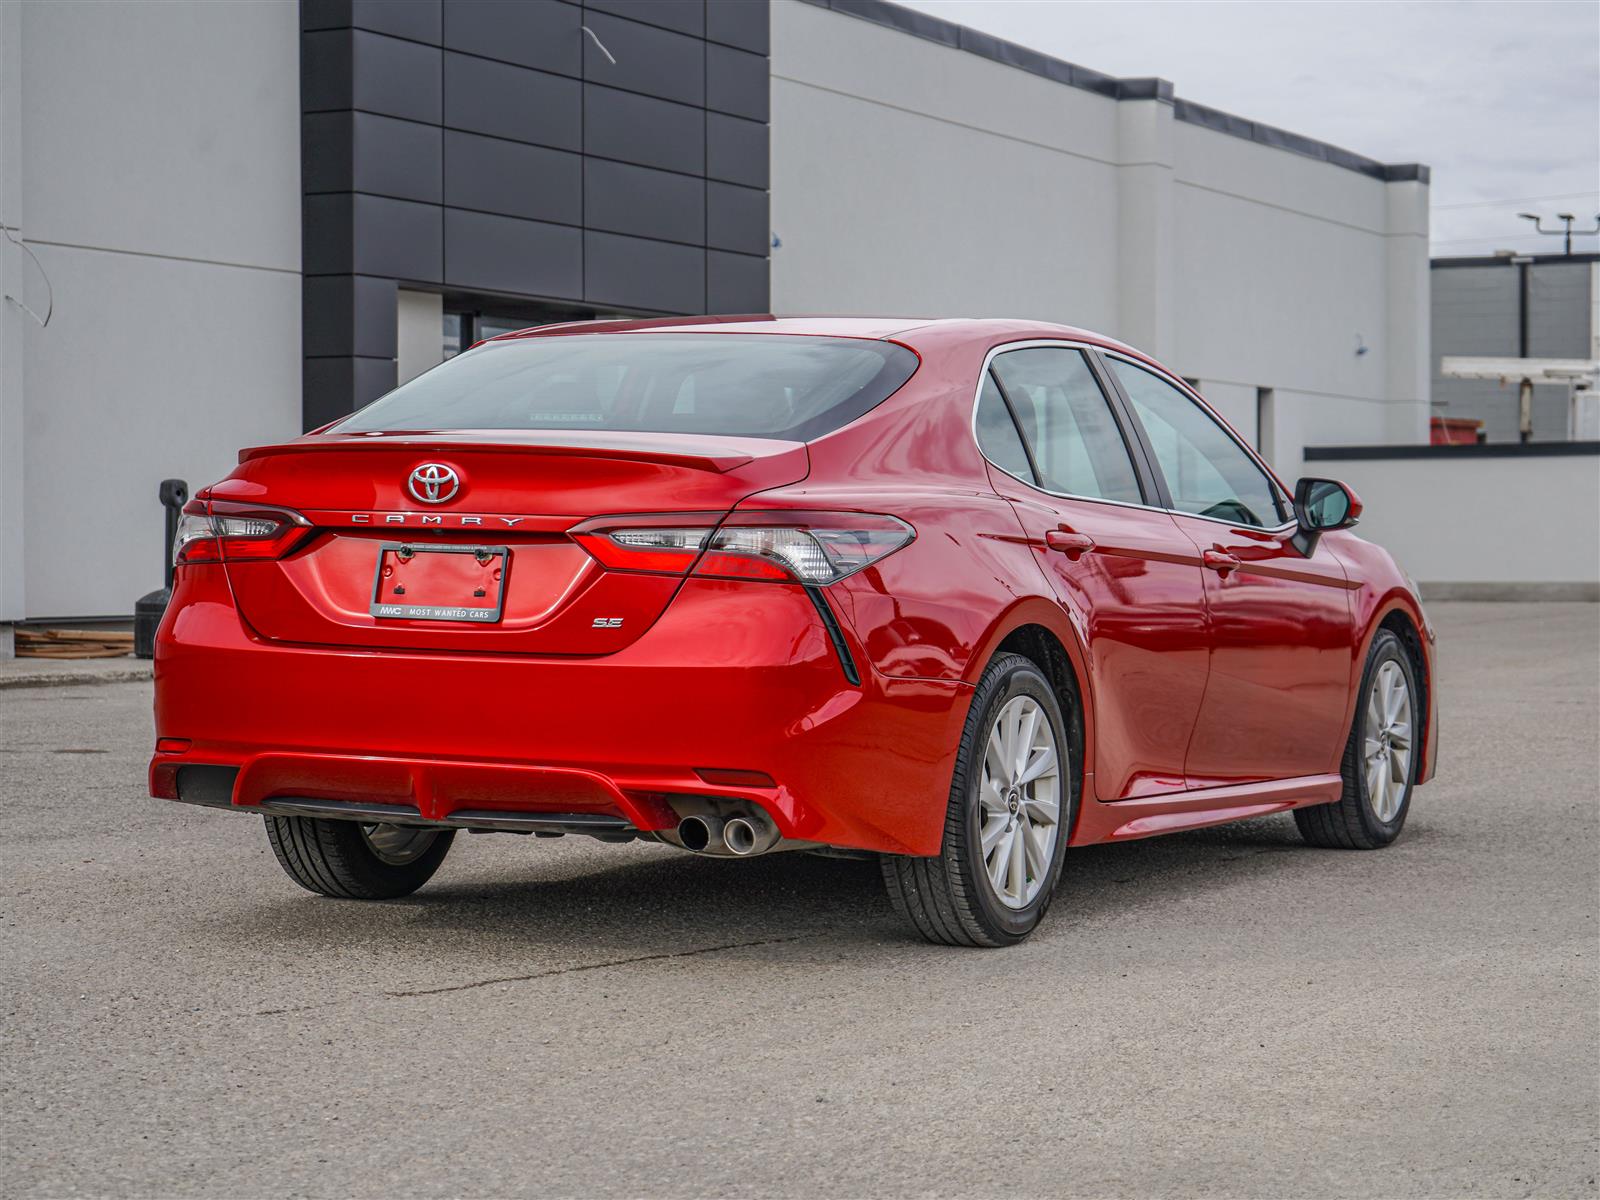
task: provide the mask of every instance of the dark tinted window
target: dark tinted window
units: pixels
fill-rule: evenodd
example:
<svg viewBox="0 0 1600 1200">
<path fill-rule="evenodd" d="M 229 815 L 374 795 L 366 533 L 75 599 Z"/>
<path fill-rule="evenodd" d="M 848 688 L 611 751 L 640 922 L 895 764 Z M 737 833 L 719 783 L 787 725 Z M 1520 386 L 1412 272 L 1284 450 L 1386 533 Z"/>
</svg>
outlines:
<svg viewBox="0 0 1600 1200">
<path fill-rule="evenodd" d="M 1108 402 L 1080 351 L 1040 347 L 998 354 L 992 365 L 1031 448 L 1042 486 L 1050 491 L 1068 495 L 1137 503 L 1143 500 L 1132 459 Z"/>
<path fill-rule="evenodd" d="M 490 343 L 455 357 L 389 393 L 336 426 L 335 432 L 467 429 L 545 429 L 706 433 L 806 440 L 843 426 L 887 398 L 909 378 L 919 363 L 912 351 L 886 342 L 834 337 L 639 333 L 554 336 Z"/>
<path fill-rule="evenodd" d="M 1277 489 L 1264 472 L 1219 423 L 1189 396 L 1149 371 L 1122 360 L 1108 359 L 1147 434 L 1177 511 L 1260 527 L 1272 527 L 1281 521 Z"/>
<path fill-rule="evenodd" d="M 980 394 L 976 417 L 976 431 L 980 448 L 989 461 L 1004 471 L 1029 483 L 1037 482 L 1016 426 L 992 375 L 986 372 Z"/>
</svg>

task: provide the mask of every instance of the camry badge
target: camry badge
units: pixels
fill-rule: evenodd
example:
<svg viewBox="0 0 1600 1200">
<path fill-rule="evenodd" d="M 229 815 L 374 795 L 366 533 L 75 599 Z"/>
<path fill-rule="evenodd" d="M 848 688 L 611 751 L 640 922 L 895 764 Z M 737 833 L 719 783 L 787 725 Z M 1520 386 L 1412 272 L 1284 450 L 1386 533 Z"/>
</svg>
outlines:
<svg viewBox="0 0 1600 1200">
<path fill-rule="evenodd" d="M 420 465 L 411 471 L 407 481 L 407 488 L 414 498 L 424 503 L 437 504 L 447 502 L 457 494 L 460 488 L 460 479 L 455 469 L 440 463 L 429 462 Z"/>
</svg>

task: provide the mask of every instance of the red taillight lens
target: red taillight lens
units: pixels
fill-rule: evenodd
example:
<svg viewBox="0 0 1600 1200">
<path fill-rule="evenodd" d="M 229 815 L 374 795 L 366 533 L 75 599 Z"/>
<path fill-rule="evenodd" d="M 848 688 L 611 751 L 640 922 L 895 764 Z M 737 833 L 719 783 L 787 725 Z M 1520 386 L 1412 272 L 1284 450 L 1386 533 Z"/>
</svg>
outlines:
<svg viewBox="0 0 1600 1200">
<path fill-rule="evenodd" d="M 825 585 L 859 571 L 907 544 L 916 536 L 908 523 L 886 515 L 844 512 L 740 512 L 718 525 L 713 517 L 698 525 L 699 516 L 674 519 L 674 524 L 656 523 L 647 517 L 611 518 L 586 523 L 571 532 L 608 569 L 682 573 L 692 570 L 696 576 Z"/>
<path fill-rule="evenodd" d="M 306 518 L 290 510 L 228 502 L 194 500 L 183 508 L 174 542 L 174 562 L 178 565 L 241 560 L 279 559 L 314 532 Z"/>
<path fill-rule="evenodd" d="M 694 564 L 719 519 L 719 514 L 644 515 L 594 519 L 574 528 L 569 534 L 607 569 L 658 573 L 683 574 Z"/>
</svg>

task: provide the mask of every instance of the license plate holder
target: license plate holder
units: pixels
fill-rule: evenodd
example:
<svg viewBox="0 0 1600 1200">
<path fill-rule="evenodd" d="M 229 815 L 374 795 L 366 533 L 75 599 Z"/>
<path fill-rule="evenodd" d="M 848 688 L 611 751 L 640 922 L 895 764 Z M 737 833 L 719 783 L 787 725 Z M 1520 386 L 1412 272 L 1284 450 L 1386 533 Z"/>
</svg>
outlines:
<svg viewBox="0 0 1600 1200">
<path fill-rule="evenodd" d="M 482 624 L 498 622 L 502 618 L 504 591 L 509 562 L 508 546 L 454 545 L 421 545 L 410 542 L 384 542 L 379 551 L 369 612 L 377 620 L 453 621 Z"/>
</svg>

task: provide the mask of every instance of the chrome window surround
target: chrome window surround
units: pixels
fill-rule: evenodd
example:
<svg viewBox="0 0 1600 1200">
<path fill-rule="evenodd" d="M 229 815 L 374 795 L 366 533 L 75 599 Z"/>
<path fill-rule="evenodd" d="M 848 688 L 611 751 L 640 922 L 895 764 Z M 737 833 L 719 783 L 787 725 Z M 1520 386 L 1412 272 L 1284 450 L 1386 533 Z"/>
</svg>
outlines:
<svg viewBox="0 0 1600 1200">
<path fill-rule="evenodd" d="M 1163 513 L 1275 534 L 1298 527 L 1293 518 L 1272 527 L 1258 526 L 1188 512 L 1169 507 L 1057 492 L 1016 476 L 995 463 L 984 454 L 977 435 L 977 411 L 985 379 L 995 358 L 1007 352 L 1033 348 L 1053 348 L 1075 350 L 1091 355 L 1120 359 L 1171 384 L 1198 405 L 1262 472 L 1277 496 L 1287 502 L 1292 512 L 1292 503 L 1277 477 L 1253 450 L 1247 447 L 1198 393 L 1163 369 L 1116 351 L 1090 343 L 1059 338 L 1034 338 L 1005 343 L 991 349 L 986 355 L 977 377 L 971 408 L 968 431 L 983 460 L 997 471 L 1034 491 L 1057 498 Z M 1159 471 L 1159 463 L 1150 463 L 1151 471 Z M 1129 411 L 1128 418 L 1138 421 L 1137 413 Z M 1114 405 L 1118 402 L 1107 396 L 1107 404 Z"/>
</svg>

